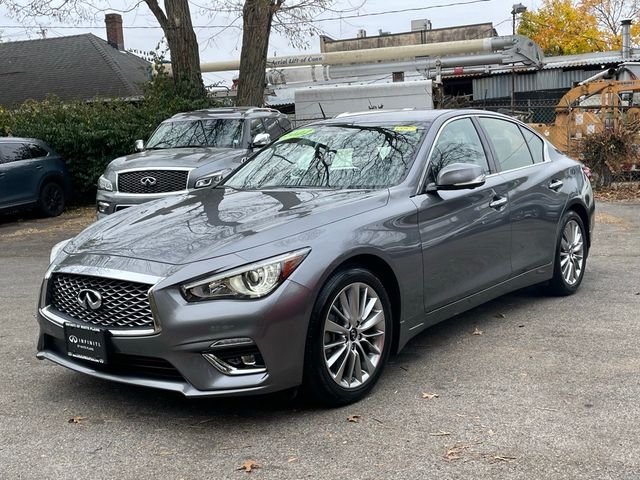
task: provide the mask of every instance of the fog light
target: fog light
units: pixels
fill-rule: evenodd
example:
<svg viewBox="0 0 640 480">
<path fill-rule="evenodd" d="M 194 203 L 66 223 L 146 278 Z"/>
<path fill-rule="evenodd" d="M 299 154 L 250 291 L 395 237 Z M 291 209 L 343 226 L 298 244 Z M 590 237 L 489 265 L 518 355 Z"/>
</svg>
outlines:
<svg viewBox="0 0 640 480">
<path fill-rule="evenodd" d="M 230 339 L 218 340 L 211 345 L 210 350 L 202 353 L 203 357 L 213 366 L 219 371 L 224 374 L 233 376 L 263 373 L 267 371 L 264 359 L 254 342 L 249 338 L 236 338 Z"/>
<path fill-rule="evenodd" d="M 97 208 L 99 213 L 103 213 L 104 214 L 108 213 L 109 208 L 110 204 L 108 202 L 100 201 L 98 202 L 97 203 Z"/>
<path fill-rule="evenodd" d="M 246 366 L 255 366 L 256 364 L 256 359 L 254 355 L 250 354 L 251 355 L 244 355 L 240 357 L 242 364 Z"/>
</svg>

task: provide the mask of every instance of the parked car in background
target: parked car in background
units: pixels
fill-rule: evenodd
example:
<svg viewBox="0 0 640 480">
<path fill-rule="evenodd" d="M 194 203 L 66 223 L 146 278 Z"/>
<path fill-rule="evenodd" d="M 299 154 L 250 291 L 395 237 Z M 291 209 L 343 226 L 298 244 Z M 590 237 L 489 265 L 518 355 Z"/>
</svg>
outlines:
<svg viewBox="0 0 640 480">
<path fill-rule="evenodd" d="M 287 116 L 274 109 L 237 107 L 209 109 L 177 114 L 160 124 L 145 146 L 140 139 L 136 143 L 137 153 L 119 158 L 111 162 L 99 180 L 97 196 L 97 213 L 100 218 L 128 207 L 166 196 L 211 186 L 224 178 L 257 148 L 261 148 L 291 129 Z"/>
<path fill-rule="evenodd" d="M 0 211 L 37 208 L 46 216 L 56 216 L 62 213 L 71 194 L 71 181 L 64 160 L 42 141 L 34 139 L 10 137 L 0 137 Z"/>
<path fill-rule="evenodd" d="M 552 295 L 569 295 L 577 291 L 583 279 L 593 226 L 595 206 L 591 186 L 579 164 L 559 152 L 526 125 L 502 115 L 474 110 L 387 111 L 348 115 L 298 128 L 263 149 L 217 186 L 143 205 L 96 223 L 71 240 L 55 245 L 42 287 L 38 315 L 40 330 L 37 356 L 96 377 L 180 392 L 192 397 L 265 393 L 303 385 L 314 398 L 335 406 L 361 399 L 378 380 L 388 357 L 425 328 L 503 294 L 534 284 L 544 284 Z"/>
</svg>

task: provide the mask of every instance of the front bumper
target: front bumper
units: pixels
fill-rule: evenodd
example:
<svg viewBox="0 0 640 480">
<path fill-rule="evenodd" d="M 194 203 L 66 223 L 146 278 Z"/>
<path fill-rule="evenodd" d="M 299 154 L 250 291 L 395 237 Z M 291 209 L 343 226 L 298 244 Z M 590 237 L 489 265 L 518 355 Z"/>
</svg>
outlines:
<svg viewBox="0 0 640 480">
<path fill-rule="evenodd" d="M 101 190 L 97 190 L 96 201 L 97 218 L 100 219 L 121 210 L 151 201 L 165 198 L 169 196 L 178 195 L 184 195 L 188 191 L 182 191 L 154 194 L 129 194 L 117 192 L 112 192 Z"/>
<path fill-rule="evenodd" d="M 310 290 L 292 281 L 285 281 L 275 292 L 263 299 L 247 301 L 218 300 L 209 302 L 187 303 L 175 286 L 152 291 L 154 312 L 159 330 L 153 334 L 138 336 L 110 336 L 108 341 L 110 362 L 105 366 L 67 356 L 63 327 L 57 319 L 52 319 L 46 308 L 40 308 L 37 316 L 40 328 L 37 358 L 49 360 L 78 372 L 113 381 L 179 392 L 188 397 L 243 395 L 275 392 L 299 385 L 302 380 L 306 334 L 313 301 Z M 218 340 L 239 337 L 252 339 L 264 360 L 267 372 L 238 375 L 224 374 L 204 357 L 203 353 L 211 352 L 211 345 Z M 46 299 L 47 280 L 44 281 L 42 298 Z M 77 322 L 67 316 L 65 321 Z"/>
</svg>

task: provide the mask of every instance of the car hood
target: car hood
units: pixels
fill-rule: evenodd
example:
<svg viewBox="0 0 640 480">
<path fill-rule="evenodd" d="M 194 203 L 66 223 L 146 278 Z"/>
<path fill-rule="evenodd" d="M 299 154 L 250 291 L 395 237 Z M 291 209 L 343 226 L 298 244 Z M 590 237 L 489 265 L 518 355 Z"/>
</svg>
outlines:
<svg viewBox="0 0 640 480">
<path fill-rule="evenodd" d="M 135 168 L 152 167 L 184 167 L 195 168 L 215 161 L 232 158 L 240 157 L 248 153 L 243 149 L 219 148 L 210 148 L 181 148 L 154 150 L 149 150 L 121 157 L 116 159 L 110 164 L 110 168 L 114 170 L 122 170 Z"/>
<path fill-rule="evenodd" d="M 70 254 L 92 254 L 127 257 L 170 264 L 185 264 L 241 251 L 288 237 L 386 205 L 389 191 L 334 190 L 240 191 L 224 188 L 216 188 L 181 196 L 170 197 L 125 210 L 97 222 L 85 230 L 64 248 Z"/>
</svg>

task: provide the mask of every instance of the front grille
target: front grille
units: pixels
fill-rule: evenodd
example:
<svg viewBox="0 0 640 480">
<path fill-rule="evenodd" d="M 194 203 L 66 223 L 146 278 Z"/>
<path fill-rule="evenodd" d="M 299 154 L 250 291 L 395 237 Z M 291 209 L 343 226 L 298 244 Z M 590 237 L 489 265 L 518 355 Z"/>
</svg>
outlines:
<svg viewBox="0 0 640 480">
<path fill-rule="evenodd" d="M 141 194 L 164 193 L 182 191 L 187 189 L 188 170 L 141 170 L 139 171 L 124 172 L 118 174 L 117 188 L 119 192 L 126 193 Z"/>
<path fill-rule="evenodd" d="M 154 327 L 153 318 L 148 297 L 148 291 L 152 285 L 106 278 L 72 274 L 54 274 L 50 283 L 50 303 L 58 311 L 80 321 L 111 329 L 129 330 L 134 329 L 148 329 Z M 99 293 L 102 298 L 102 304 L 99 308 L 92 310 L 83 306 L 80 301 L 79 294 L 83 289 L 89 289 Z"/>
</svg>

